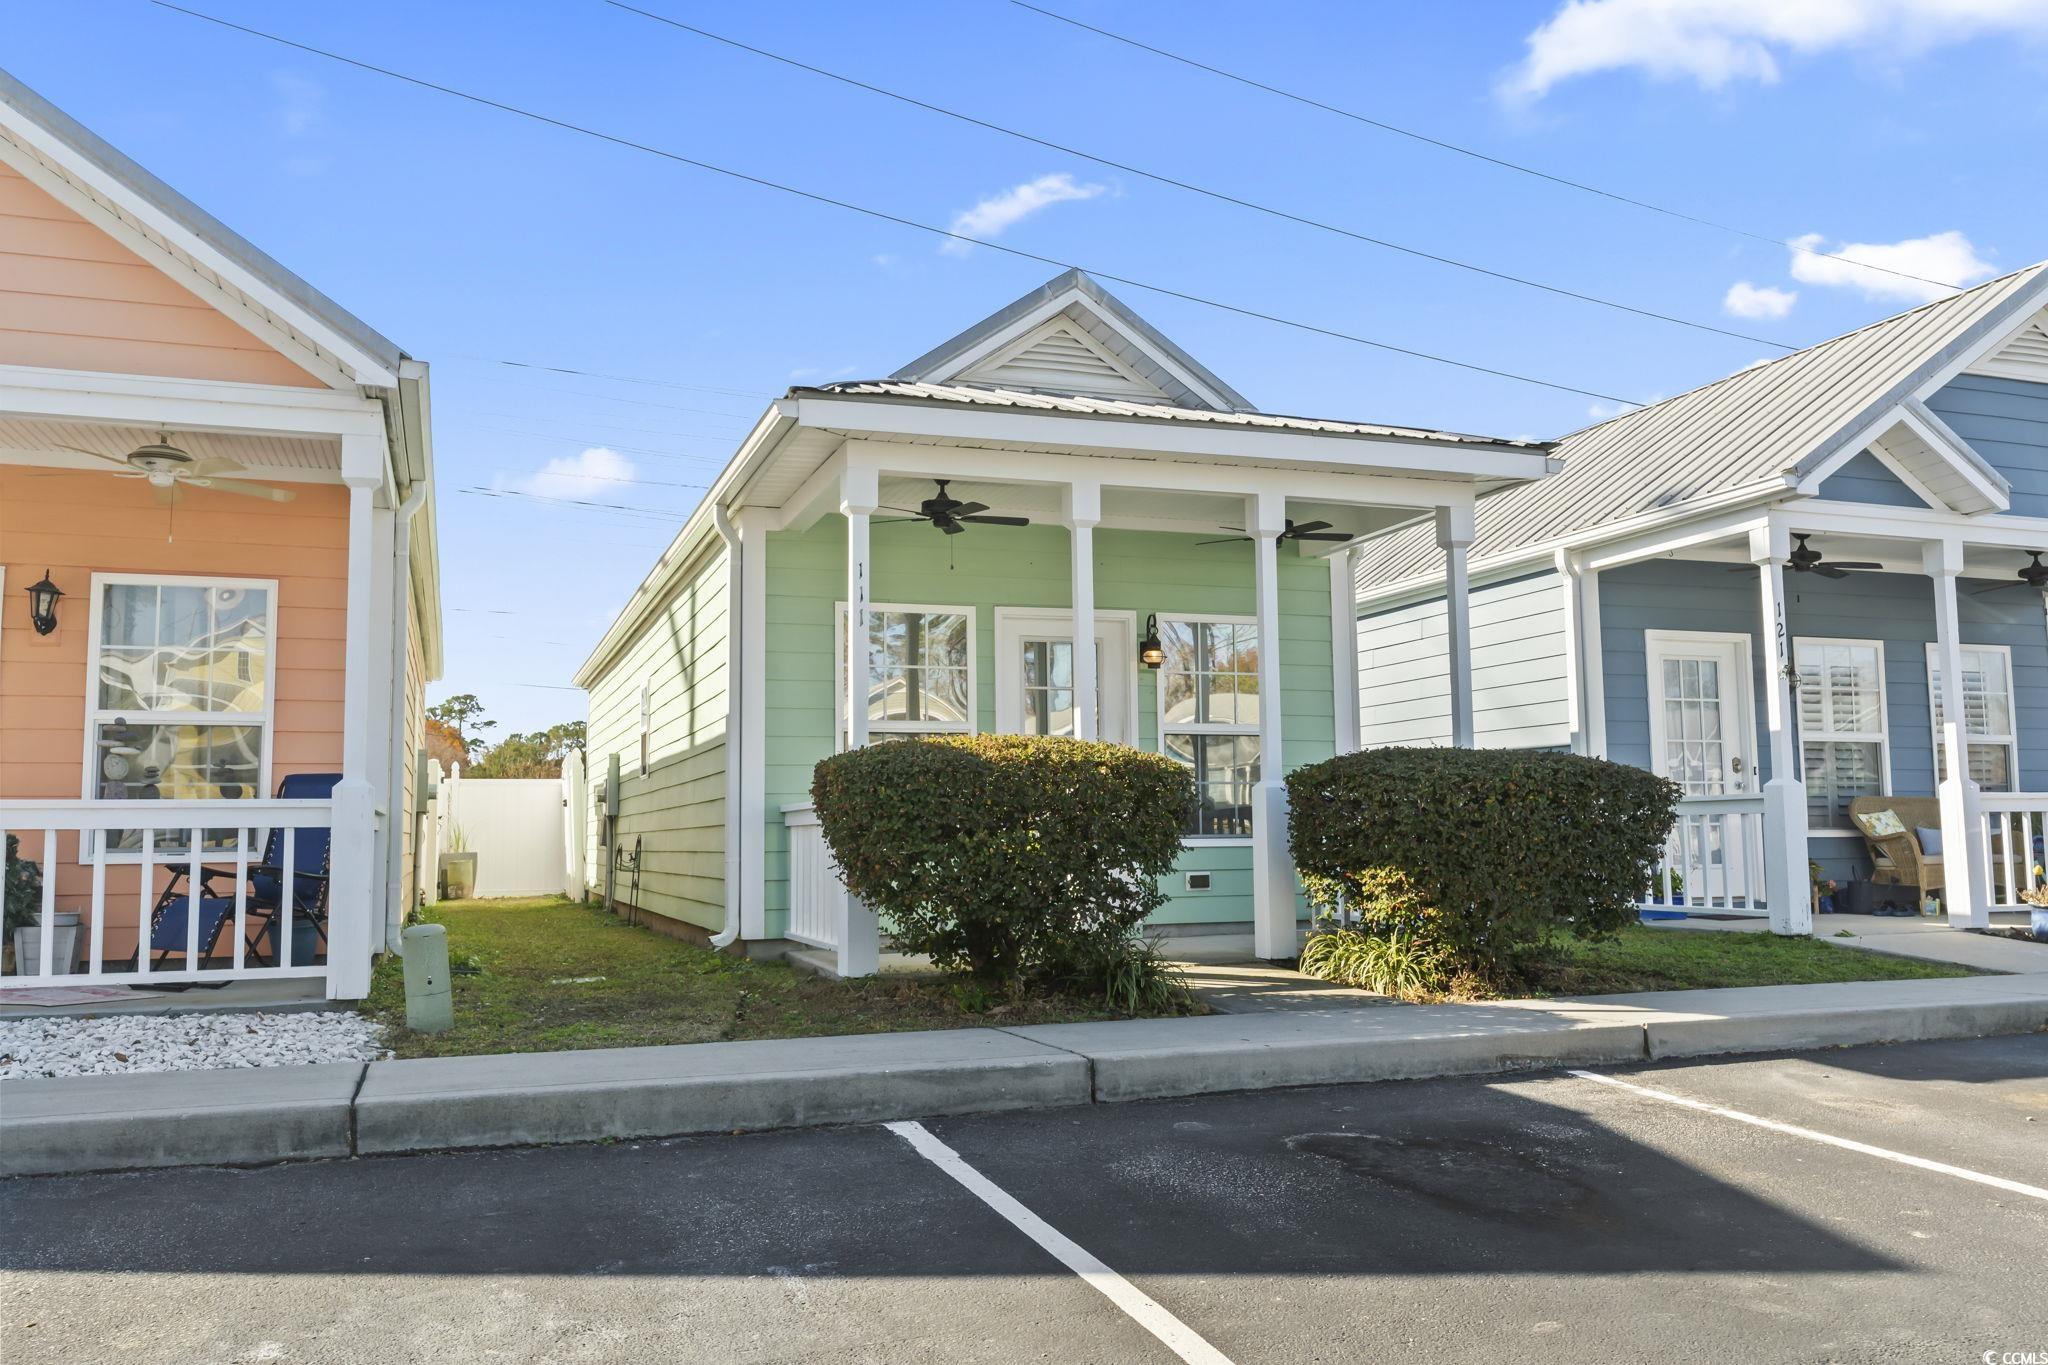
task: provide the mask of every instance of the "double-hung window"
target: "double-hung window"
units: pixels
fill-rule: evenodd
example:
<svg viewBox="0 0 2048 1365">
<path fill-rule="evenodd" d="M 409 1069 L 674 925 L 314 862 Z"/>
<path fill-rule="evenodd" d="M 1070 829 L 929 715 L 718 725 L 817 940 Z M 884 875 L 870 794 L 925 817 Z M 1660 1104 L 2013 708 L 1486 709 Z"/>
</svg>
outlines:
<svg viewBox="0 0 2048 1365">
<path fill-rule="evenodd" d="M 1854 831 L 1849 815 L 1849 802 L 1858 797 L 1885 794 L 1886 738 L 1882 644 L 1874 641 L 1827 639 L 1796 639 L 1793 647 L 1798 679 L 1799 726 L 1811 829 Z"/>
<path fill-rule="evenodd" d="M 104 800 L 261 798 L 269 789 L 269 731 L 274 693 L 276 585 L 267 581 L 103 575 L 94 577 L 88 707 L 86 797 Z M 112 833 L 109 847 L 122 851 L 142 848 L 141 830 Z M 166 851 L 183 843 L 183 834 L 163 830 L 156 844 Z"/>
<path fill-rule="evenodd" d="M 1190 837 L 1239 838 L 1251 835 L 1254 788 L 1260 777 L 1258 662 L 1256 625 L 1249 621 L 1226 618 L 1161 618 L 1159 625 L 1166 658 L 1158 676 L 1161 751 L 1192 771 L 1199 800 L 1194 820 L 1186 832 Z"/>
<path fill-rule="evenodd" d="M 1971 777 L 1984 791 L 2013 792 L 2017 778 L 2017 751 L 2010 650 L 2001 646 L 1965 646 L 1961 647 L 1963 725 Z M 1937 780 L 1946 778 L 1946 761 L 1940 736 L 1945 717 L 1940 684 L 1938 646 L 1928 645 L 1927 662 L 1934 730 L 1933 739 Z"/>
<path fill-rule="evenodd" d="M 932 735 L 971 733 L 975 728 L 973 617 L 970 607 L 878 605 L 870 608 L 868 668 L 865 691 L 870 738 L 878 740 Z M 845 737 L 845 624 L 850 614 L 842 606 L 838 645 L 838 707 L 842 745 Z"/>
</svg>

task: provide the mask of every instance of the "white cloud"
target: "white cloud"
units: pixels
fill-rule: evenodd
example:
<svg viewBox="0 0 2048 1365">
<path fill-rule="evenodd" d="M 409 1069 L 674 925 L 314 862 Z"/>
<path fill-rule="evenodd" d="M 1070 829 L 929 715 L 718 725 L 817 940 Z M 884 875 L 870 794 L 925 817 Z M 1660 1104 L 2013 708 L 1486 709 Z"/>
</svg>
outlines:
<svg viewBox="0 0 2048 1365">
<path fill-rule="evenodd" d="M 614 501 L 622 491 L 621 484 L 632 480 L 635 474 L 635 464 L 610 448 L 596 446 L 587 448 L 574 457 L 559 457 L 551 460 L 538 472 L 516 481 L 510 485 L 514 490 L 548 497 L 585 499 L 600 494 L 609 494 Z"/>
<path fill-rule="evenodd" d="M 1104 193 L 1107 187 L 1098 183 L 1077 184 L 1069 173 L 1058 173 L 1040 177 L 983 199 L 970 208 L 956 215 L 950 225 L 950 231 L 978 238 L 993 238 L 1021 220 L 1060 202 L 1091 199 Z M 939 246 L 942 253 L 965 255 L 971 248 L 971 243 L 950 237 Z"/>
<path fill-rule="evenodd" d="M 1819 232 L 1792 239 L 1789 268 L 1794 279 L 1806 284 L 1853 288 L 1873 299 L 1929 302 L 1952 293 L 1943 285 L 1968 286 L 1994 275 L 1995 269 L 1961 231 L 1950 231 L 1892 243 L 1850 243 L 1828 248 Z"/>
<path fill-rule="evenodd" d="M 278 101 L 274 114 L 278 130 L 288 138 L 296 138 L 313 130 L 323 119 L 324 87 L 310 79 L 290 73 L 274 72 L 267 79 Z"/>
<path fill-rule="evenodd" d="M 1996 32 L 2048 37 L 2048 7 L 2035 0 L 1569 0 L 1527 38 L 1528 55 L 1502 79 L 1502 93 L 1510 99 L 1537 100 L 1567 80 L 1600 72 L 1633 69 L 1659 80 L 1690 79 L 1704 89 L 1719 89 L 1739 81 L 1773 83 L 1780 79 L 1782 55 L 1807 56 L 1834 49 L 1857 49 L 1898 57 Z"/>
<path fill-rule="evenodd" d="M 1798 297 L 1797 292 L 1766 286 L 1758 286 L 1745 281 L 1739 281 L 1730 286 L 1723 300 L 1723 309 L 1732 316 L 1751 319 L 1780 319 L 1789 315 Z"/>
</svg>

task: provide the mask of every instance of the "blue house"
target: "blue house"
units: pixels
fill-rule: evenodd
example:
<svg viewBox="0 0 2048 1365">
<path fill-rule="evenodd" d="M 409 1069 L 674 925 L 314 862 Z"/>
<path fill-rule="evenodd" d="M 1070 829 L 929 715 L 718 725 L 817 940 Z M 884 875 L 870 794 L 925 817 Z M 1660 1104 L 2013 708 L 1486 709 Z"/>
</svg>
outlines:
<svg viewBox="0 0 2048 1365">
<path fill-rule="evenodd" d="M 1461 567 L 1441 525 L 1401 527 L 1363 542 L 1356 554 L 1361 738 L 1365 745 L 1448 743 L 1569 749 L 1646 767 L 1679 780 L 1687 794 L 1653 898 L 1768 915 L 1777 932 L 1811 932 L 1809 860 L 1836 878 L 1879 872 L 1909 887 L 1934 885 L 1952 926 L 1981 926 L 2035 883 L 2048 801 L 2048 623 L 2041 556 L 2048 553 L 2048 263 L 2039 264 L 1567 436 L 1556 449 L 1562 472 L 1480 499 Z"/>
</svg>

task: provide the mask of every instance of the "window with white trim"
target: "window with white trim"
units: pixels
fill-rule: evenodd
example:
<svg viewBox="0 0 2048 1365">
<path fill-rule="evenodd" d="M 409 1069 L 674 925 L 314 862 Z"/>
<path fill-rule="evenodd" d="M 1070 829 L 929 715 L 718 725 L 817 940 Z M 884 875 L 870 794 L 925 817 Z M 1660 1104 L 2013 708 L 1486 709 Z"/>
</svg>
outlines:
<svg viewBox="0 0 2048 1365">
<path fill-rule="evenodd" d="M 1252 833 L 1254 789 L 1260 777 L 1258 649 L 1256 624 L 1229 618 L 1162 618 L 1158 623 L 1166 657 L 1158 675 L 1161 751 L 1189 769 L 1197 786 L 1198 807 L 1186 835 L 1197 838 L 1244 838 Z"/>
<path fill-rule="evenodd" d="M 1985 791 L 2006 792 L 2017 790 L 2017 744 L 2010 650 L 2002 646 L 1961 646 L 1963 726 L 1971 778 Z M 1933 742 L 1937 780 L 1946 778 L 1946 762 L 1941 739 L 1944 711 L 1940 683 L 1938 645 L 1927 646 L 1928 675 L 1933 723 Z"/>
<path fill-rule="evenodd" d="M 274 692 L 276 583 L 268 581 L 96 574 L 93 591 L 86 797 L 100 800 L 257 799 L 269 790 L 269 735 Z M 123 830 L 109 836 L 114 851 L 140 850 L 142 830 Z M 181 831 L 159 830 L 153 847 L 166 853 L 182 848 L 187 840 Z M 225 845 L 233 835 L 221 830 L 217 842 Z"/>
<path fill-rule="evenodd" d="M 1884 794 L 1887 772 L 1883 648 L 1878 641 L 1804 638 L 1794 640 L 1794 660 L 1798 676 L 1799 727 L 1810 829 L 1854 831 L 1848 808 L 1854 798 Z"/>
<path fill-rule="evenodd" d="M 870 607 L 867 694 L 868 733 L 873 740 L 974 732 L 976 707 L 972 608 L 884 604 Z M 845 735 L 845 632 L 850 613 L 842 606 L 836 645 L 837 710 L 843 747 Z"/>
<path fill-rule="evenodd" d="M 652 684 L 643 682 L 639 690 L 638 768 L 640 777 L 647 777 L 651 770 Z"/>
</svg>

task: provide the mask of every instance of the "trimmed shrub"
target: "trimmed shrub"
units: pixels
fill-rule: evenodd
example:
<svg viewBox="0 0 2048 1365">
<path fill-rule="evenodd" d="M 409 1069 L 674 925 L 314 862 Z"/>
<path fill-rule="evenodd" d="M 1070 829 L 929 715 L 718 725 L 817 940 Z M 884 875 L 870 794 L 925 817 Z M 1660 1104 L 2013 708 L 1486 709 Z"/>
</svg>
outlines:
<svg viewBox="0 0 2048 1365">
<path fill-rule="evenodd" d="M 1174 866 L 1196 797 L 1187 770 L 1166 757 L 1118 745 L 1058 738 L 984 735 L 877 744 L 824 759 L 815 769 L 811 795 L 828 844 L 850 892 L 890 920 L 898 946 L 990 984 L 1012 988 L 1027 980 L 1143 1003 L 1157 998 L 1165 972 L 1136 939 L 1137 926 L 1166 899 L 1156 881 Z"/>
<path fill-rule="evenodd" d="M 1496 974 L 1524 950 L 1566 932 L 1584 938 L 1608 935 L 1630 921 L 1673 822 L 1680 788 L 1642 769 L 1570 754 L 1443 748 L 1393 748 L 1343 755 L 1289 774 L 1292 852 L 1309 898 L 1319 915 L 1335 915 L 1341 902 L 1373 937 L 1404 935 L 1444 946 L 1460 968 Z"/>
</svg>

